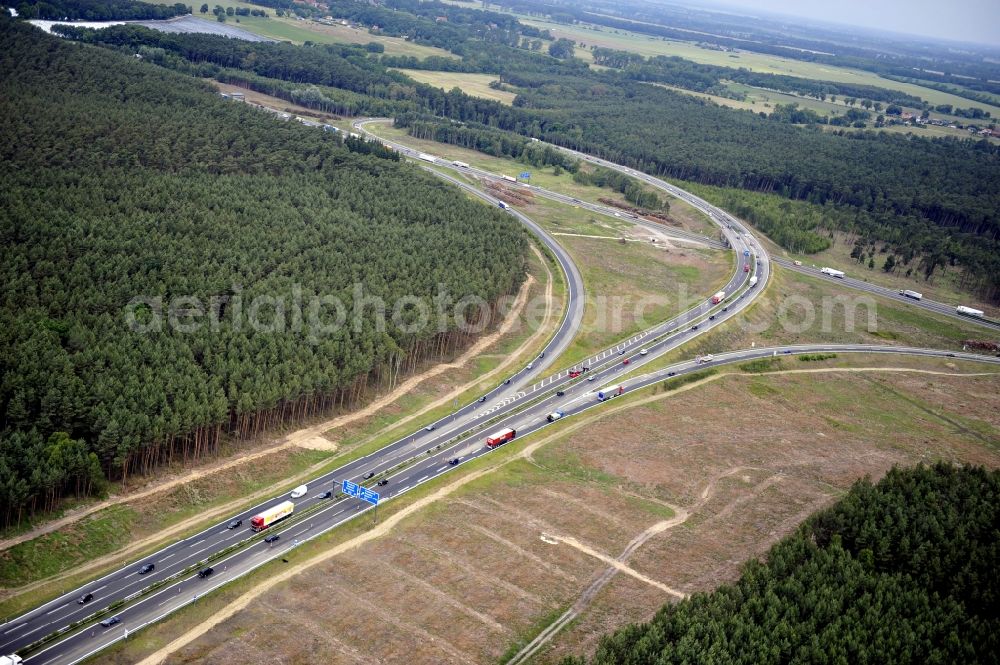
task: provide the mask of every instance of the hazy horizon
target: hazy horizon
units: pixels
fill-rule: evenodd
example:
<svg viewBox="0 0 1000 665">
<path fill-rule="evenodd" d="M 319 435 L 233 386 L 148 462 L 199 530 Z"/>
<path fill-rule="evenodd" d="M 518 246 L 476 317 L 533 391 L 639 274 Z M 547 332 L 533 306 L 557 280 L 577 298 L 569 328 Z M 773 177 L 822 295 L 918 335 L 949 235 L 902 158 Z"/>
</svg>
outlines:
<svg viewBox="0 0 1000 665">
<path fill-rule="evenodd" d="M 861 0 L 845 0 L 835 3 L 817 0 L 680 0 L 689 6 L 722 7 L 744 11 L 750 16 L 764 12 L 869 29 L 956 41 L 977 43 L 1000 48 L 1000 4 L 995 0 L 959 0 L 946 4 L 926 1 L 906 2 L 899 0 L 884 0 L 880 3 Z"/>
</svg>

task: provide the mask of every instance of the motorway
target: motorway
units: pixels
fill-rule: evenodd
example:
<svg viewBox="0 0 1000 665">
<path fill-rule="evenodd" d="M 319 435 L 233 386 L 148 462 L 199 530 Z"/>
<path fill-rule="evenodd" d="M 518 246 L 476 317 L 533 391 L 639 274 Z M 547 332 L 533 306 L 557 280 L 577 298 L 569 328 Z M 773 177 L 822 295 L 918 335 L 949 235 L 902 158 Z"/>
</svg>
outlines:
<svg viewBox="0 0 1000 665">
<path fill-rule="evenodd" d="M 723 211 L 662 181 L 646 180 L 704 211 L 720 226 L 725 237 L 740 256 L 734 275 L 724 289 L 730 297 L 718 306 L 707 300 L 582 362 L 590 370 L 576 379 L 566 368 L 527 385 L 566 348 L 578 328 L 583 311 L 583 285 L 577 269 L 561 247 L 523 214 L 509 210 L 552 250 L 566 276 L 569 305 L 560 326 L 531 370 L 523 368 L 482 397 L 425 428 L 309 482 L 309 494 L 296 501 L 296 516 L 262 534 L 252 534 L 247 527 L 251 516 L 288 498 L 277 496 L 74 590 L 0 626 L 0 653 L 9 653 L 124 599 L 130 603 L 113 612 L 122 622 L 106 629 L 96 625 L 98 616 L 86 622 L 86 627 L 32 654 L 27 663 L 74 663 L 172 612 L 225 583 L 287 553 L 296 546 L 372 509 L 349 497 L 320 498 L 321 491 L 336 491 L 343 479 L 362 482 L 381 492 L 382 500 L 390 499 L 490 451 L 482 445 L 486 433 L 505 427 L 517 429 L 519 438 L 548 425 L 544 416 L 558 407 L 568 417 L 597 405 L 596 390 L 738 314 L 767 283 L 771 268 L 766 254 L 744 226 Z M 954 357 L 997 363 L 998 359 L 972 354 L 864 345 L 811 345 L 740 351 L 718 355 L 709 366 L 778 354 L 829 352 L 899 353 Z M 692 360 L 622 382 L 626 393 L 706 366 Z M 430 169 L 436 175 L 497 206 L 498 200 L 447 174 Z M 231 548 L 223 557 L 210 560 L 215 574 L 202 580 L 195 573 L 209 558 Z M 751 266 L 759 284 L 749 289 L 743 265 Z M 155 571 L 142 577 L 136 570 L 145 562 L 156 563 Z M 85 592 L 94 593 L 94 599 L 84 606 L 75 601 Z M 240 529 L 226 529 L 226 523 L 235 518 L 244 521 Z M 262 542 L 265 534 L 278 534 L 281 539 L 273 543 Z M 147 591 L 154 582 L 166 583 L 161 589 Z M 623 168 L 597 159 L 610 168 Z M 386 486 L 372 485 L 385 479 Z"/>
<path fill-rule="evenodd" d="M 725 249 L 729 247 L 716 239 L 645 219 L 627 211 L 610 206 L 585 201 L 557 192 L 519 181 L 520 188 L 515 188 L 512 183 L 501 175 L 470 165 L 447 161 L 441 158 L 434 162 L 436 166 L 449 169 L 464 175 L 474 175 L 482 180 L 529 192 L 547 199 L 632 223 L 675 238 L 718 249 Z M 365 118 L 353 122 L 353 127 L 370 138 L 378 141 L 405 156 L 420 160 L 421 152 L 399 143 L 377 136 L 368 129 L 369 124 L 392 122 L 386 118 Z"/>
<path fill-rule="evenodd" d="M 785 268 L 804 274 L 836 280 L 842 286 L 889 298 L 919 308 L 994 330 L 1000 330 L 1000 322 L 985 318 L 977 318 L 957 314 L 955 306 L 926 299 L 914 300 L 903 295 L 896 290 L 846 276 L 842 278 L 835 278 L 826 276 L 814 267 L 795 265 L 794 261 L 770 256 L 771 260 Z M 639 179 L 688 203 L 721 223 L 736 226 L 740 233 L 750 237 L 748 230 L 733 217 L 720 209 L 714 207 L 703 199 L 651 175 L 573 150 L 553 145 L 553 147 L 590 163 L 612 169 Z M 761 245 L 756 244 L 761 256 L 767 256 L 767 251 Z"/>
<path fill-rule="evenodd" d="M 90 627 L 63 640 L 29 658 L 28 663 L 74 663 L 127 636 L 127 631 L 135 631 L 188 604 L 225 583 L 287 553 L 301 543 L 371 511 L 372 507 L 349 498 L 333 500 L 318 499 L 316 495 L 322 490 L 335 489 L 340 482 L 326 478 L 322 483 L 311 482 L 309 498 L 296 504 L 298 509 L 319 508 L 299 522 L 273 528 L 265 533 L 279 533 L 280 540 L 272 544 L 263 543 L 259 534 L 255 542 L 212 564 L 217 573 L 206 579 L 200 579 L 192 571 L 176 584 L 144 597 L 117 613 L 122 622 L 110 628 Z M 867 345 L 814 344 L 751 349 L 716 355 L 711 362 L 686 361 L 621 382 L 624 394 L 706 368 L 770 357 L 781 357 L 807 353 L 870 353 L 950 358 L 990 363 L 1000 366 L 1000 358 L 929 349 Z M 429 480 L 491 452 L 483 443 L 482 434 L 468 438 L 451 438 L 415 457 L 414 463 L 398 469 L 393 469 L 395 461 L 372 458 L 353 470 L 367 469 L 388 481 L 382 499 L 397 497 Z M 618 364 L 593 371 L 594 381 L 579 379 L 548 391 L 519 412 L 492 424 L 489 431 L 506 427 L 516 429 L 518 439 L 547 427 L 546 415 L 558 409 L 568 418 L 600 405 L 596 387 L 613 381 L 620 368 Z M 193 553 L 196 557 L 207 550 L 205 534 L 199 534 L 144 560 L 157 562 L 159 571 L 165 559 Z M 111 586 L 140 579 L 135 570 L 141 562 L 86 586 L 96 594 Z M 231 542 L 245 536 L 237 531 L 228 531 L 222 523 L 207 532 L 218 543 Z M 662 340 L 662 351 L 692 338 L 691 330 L 683 330 L 674 338 Z M 657 356 L 652 351 L 646 356 L 633 356 L 631 367 L 640 367 Z M 60 616 L 67 610 L 65 604 L 57 602 L 46 606 L 48 613 Z"/>
<path fill-rule="evenodd" d="M 1000 330 L 1000 322 L 984 318 L 976 318 L 957 314 L 956 306 L 923 298 L 918 301 L 902 295 L 899 291 L 847 276 L 841 277 L 832 277 L 821 272 L 819 268 L 813 266 L 797 265 L 791 260 L 774 257 L 773 261 L 785 268 L 802 274 L 833 281 L 839 285 L 862 291 L 887 298 L 968 323 L 985 327 L 994 330 Z"/>
<path fill-rule="evenodd" d="M 203 565 L 210 556 L 241 543 L 247 543 L 222 564 L 230 579 L 237 570 L 246 571 L 275 557 L 280 548 L 261 542 L 262 536 L 251 536 L 246 527 L 251 516 L 287 498 L 280 495 L 224 521 L 53 600 L 0 626 L 0 653 L 20 649 L 49 634 L 89 617 L 123 599 L 137 599 L 151 584 L 171 581 L 167 588 L 175 595 L 169 604 L 161 590 L 151 597 L 162 599 L 156 607 L 170 608 L 186 598 L 185 589 L 211 587 L 195 576 L 195 569 Z M 507 208 L 555 254 L 567 282 L 568 308 L 561 324 L 531 369 L 523 368 L 477 400 L 463 406 L 454 413 L 379 450 L 310 482 L 311 493 L 296 503 L 296 512 L 300 514 L 330 500 L 318 499 L 318 487 L 331 489 L 345 479 L 360 480 L 369 473 L 377 474 L 375 479 L 412 459 L 418 459 L 461 434 L 469 432 L 522 407 L 543 393 L 573 382 L 567 368 L 525 387 L 525 383 L 552 363 L 571 341 L 583 317 L 583 282 L 576 267 L 561 246 L 522 213 Z M 651 357 L 669 348 L 658 340 L 668 340 L 671 349 L 696 332 L 699 322 L 703 331 L 733 315 L 748 304 L 751 299 L 740 295 L 714 323 L 706 318 L 714 308 L 707 300 L 584 361 L 594 377 L 621 372 L 627 368 L 619 362 L 619 356 L 642 345 L 649 346 Z M 151 596 L 145 595 L 142 601 L 118 613 L 123 623 L 91 636 L 85 631 L 63 640 L 32 657 L 31 662 L 71 662 L 64 654 L 79 653 L 76 646 L 82 640 L 87 647 L 95 646 L 98 635 L 124 634 L 124 627 L 137 626 L 132 616 L 140 612 L 149 617 Z M 467 183 L 430 168 L 432 173 L 497 206 L 500 202 Z M 325 518 L 320 526 L 314 518 L 312 529 L 307 525 L 291 529 L 290 540 L 309 537 L 328 527 Z M 732 295 L 744 285 L 749 276 L 739 269 L 740 262 L 725 290 Z M 722 228 L 730 243 L 750 251 L 751 245 L 741 240 L 732 229 Z M 768 280 L 767 261 L 754 264 L 760 287 Z M 136 572 L 145 561 L 157 564 L 154 572 L 141 576 Z M 84 592 L 94 593 L 94 599 L 83 606 L 75 602 Z M 406 489 L 393 484 L 383 495 L 387 499 Z M 243 521 L 242 528 L 231 530 L 224 527 L 232 519 Z M 677 331 L 687 331 L 682 338 L 676 336 Z M 335 515 L 350 509 L 341 507 Z"/>
</svg>

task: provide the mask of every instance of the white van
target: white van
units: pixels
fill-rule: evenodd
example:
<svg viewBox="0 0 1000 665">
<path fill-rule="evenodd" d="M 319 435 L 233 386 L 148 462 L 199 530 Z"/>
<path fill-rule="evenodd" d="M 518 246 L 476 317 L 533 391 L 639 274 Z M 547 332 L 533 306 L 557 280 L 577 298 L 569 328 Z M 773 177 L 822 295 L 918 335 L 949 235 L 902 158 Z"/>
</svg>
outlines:
<svg viewBox="0 0 1000 665">
<path fill-rule="evenodd" d="M 308 489 L 306 485 L 300 485 L 291 491 L 290 498 L 294 499 L 299 498 L 303 496 L 307 493 Z"/>
</svg>

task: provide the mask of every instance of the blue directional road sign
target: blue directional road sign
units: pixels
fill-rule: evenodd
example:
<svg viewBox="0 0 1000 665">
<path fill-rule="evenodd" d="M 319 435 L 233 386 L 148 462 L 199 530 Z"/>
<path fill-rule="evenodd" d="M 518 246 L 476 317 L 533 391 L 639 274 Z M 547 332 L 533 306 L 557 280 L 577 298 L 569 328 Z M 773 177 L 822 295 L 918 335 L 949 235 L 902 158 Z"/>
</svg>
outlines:
<svg viewBox="0 0 1000 665">
<path fill-rule="evenodd" d="M 342 492 L 349 496 L 356 497 L 360 497 L 360 486 L 352 482 L 347 480 L 342 480 Z"/>
<path fill-rule="evenodd" d="M 360 491 L 359 498 L 374 505 L 377 505 L 380 497 L 379 494 L 361 486 Z"/>
<path fill-rule="evenodd" d="M 519 174 L 519 178 L 526 180 L 530 179 L 531 175 L 531 173 L 526 171 Z"/>
</svg>

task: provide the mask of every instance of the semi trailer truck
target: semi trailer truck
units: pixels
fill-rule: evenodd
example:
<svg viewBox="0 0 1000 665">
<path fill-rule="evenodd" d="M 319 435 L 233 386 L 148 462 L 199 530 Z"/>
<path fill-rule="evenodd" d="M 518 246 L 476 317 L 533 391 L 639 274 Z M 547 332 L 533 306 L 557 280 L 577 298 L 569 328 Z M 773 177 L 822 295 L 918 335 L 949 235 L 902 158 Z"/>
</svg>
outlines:
<svg viewBox="0 0 1000 665">
<path fill-rule="evenodd" d="M 958 306 L 956 309 L 956 313 L 962 315 L 979 318 L 983 318 L 985 314 L 984 311 L 964 306 Z"/>
<path fill-rule="evenodd" d="M 602 389 L 598 391 L 597 396 L 600 401 L 604 401 L 612 397 L 623 394 L 624 390 L 623 385 L 619 385 Z"/>
<path fill-rule="evenodd" d="M 510 428 L 506 428 L 495 432 L 487 437 L 486 442 L 487 447 L 492 448 L 497 447 L 513 439 L 516 435 L 516 431 Z"/>
<path fill-rule="evenodd" d="M 294 508 L 294 503 L 290 501 L 285 501 L 263 511 L 251 518 L 251 528 L 255 533 L 266 529 L 278 522 L 292 515 Z"/>
</svg>

